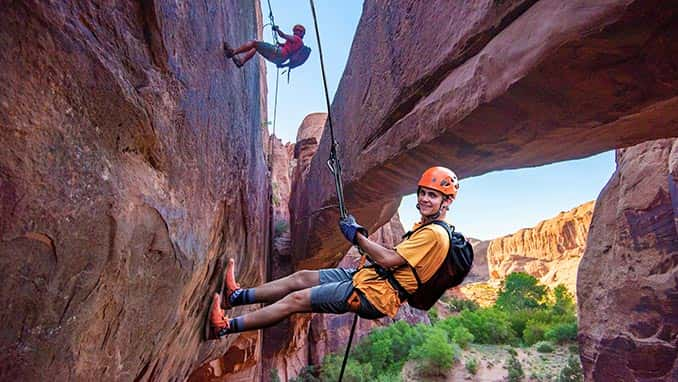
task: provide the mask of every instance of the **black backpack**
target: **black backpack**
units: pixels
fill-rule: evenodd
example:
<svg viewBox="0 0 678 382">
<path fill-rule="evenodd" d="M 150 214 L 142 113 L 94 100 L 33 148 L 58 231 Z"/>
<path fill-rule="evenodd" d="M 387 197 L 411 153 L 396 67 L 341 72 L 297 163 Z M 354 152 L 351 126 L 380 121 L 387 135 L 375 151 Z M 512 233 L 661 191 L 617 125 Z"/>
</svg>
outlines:
<svg viewBox="0 0 678 382">
<path fill-rule="evenodd" d="M 303 46 L 291 54 L 285 62 L 276 65 L 279 68 L 287 68 L 288 83 L 291 69 L 295 68 L 304 64 L 309 57 L 311 53 L 311 48 L 305 45 L 301 45 Z"/>
<path fill-rule="evenodd" d="M 380 276 L 385 277 L 398 291 L 401 299 L 406 299 L 411 307 L 423 310 L 429 310 L 444 293 L 448 289 L 460 284 L 468 274 L 472 266 L 474 254 L 472 246 L 461 233 L 455 232 L 455 228 L 442 221 L 435 221 L 419 227 L 415 230 L 405 234 L 403 238 L 408 239 L 416 232 L 429 224 L 436 224 L 446 229 L 450 239 L 450 246 L 446 257 L 432 277 L 426 282 L 421 281 L 414 267 L 408 264 L 402 265 L 410 267 L 418 283 L 418 289 L 413 293 L 408 293 L 399 283 L 391 272 L 376 264 L 372 264 Z"/>
</svg>

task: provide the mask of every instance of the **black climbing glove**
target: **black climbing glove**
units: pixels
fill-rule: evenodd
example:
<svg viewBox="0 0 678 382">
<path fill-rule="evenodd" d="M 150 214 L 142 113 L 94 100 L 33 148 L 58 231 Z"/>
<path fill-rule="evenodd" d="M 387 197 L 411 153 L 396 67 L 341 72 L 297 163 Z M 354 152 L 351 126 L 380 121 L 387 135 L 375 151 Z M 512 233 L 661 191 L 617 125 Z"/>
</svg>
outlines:
<svg viewBox="0 0 678 382">
<path fill-rule="evenodd" d="M 348 215 L 347 217 L 340 219 L 339 224 L 341 230 L 345 238 L 354 245 L 357 244 L 356 237 L 358 232 L 368 238 L 368 233 L 366 229 L 362 226 L 357 223 L 355 219 L 352 215 Z"/>
<path fill-rule="evenodd" d="M 279 29 L 280 28 L 276 25 L 273 25 L 272 28 L 272 30 L 277 32 Z"/>
</svg>

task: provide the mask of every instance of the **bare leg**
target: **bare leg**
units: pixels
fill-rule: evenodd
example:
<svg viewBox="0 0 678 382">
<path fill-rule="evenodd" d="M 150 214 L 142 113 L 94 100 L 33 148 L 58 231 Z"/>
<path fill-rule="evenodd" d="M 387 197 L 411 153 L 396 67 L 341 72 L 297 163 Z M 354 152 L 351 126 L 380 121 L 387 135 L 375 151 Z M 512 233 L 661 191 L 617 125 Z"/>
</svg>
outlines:
<svg viewBox="0 0 678 382">
<path fill-rule="evenodd" d="M 266 306 L 261 309 L 244 315 L 240 317 L 244 323 L 242 331 L 249 330 L 255 330 L 268 327 L 295 313 L 311 312 L 311 295 L 310 288 L 296 291 L 286 296 L 282 299 L 273 304 Z"/>
<path fill-rule="evenodd" d="M 234 50 L 233 51 L 234 54 L 238 54 L 242 53 L 255 49 L 255 40 L 250 40 L 244 44 Z"/>
<path fill-rule="evenodd" d="M 273 303 L 294 292 L 304 290 L 310 288 L 319 284 L 320 280 L 319 271 L 307 270 L 302 270 L 280 279 L 269 282 L 255 288 L 254 289 L 255 303 Z M 309 291 L 309 308 L 310 306 L 310 289 Z"/>
<path fill-rule="evenodd" d="M 242 58 L 236 55 L 232 58 L 233 62 L 237 65 L 235 66 L 241 67 L 255 55 L 256 51 L 256 49 L 250 49 Z"/>
</svg>

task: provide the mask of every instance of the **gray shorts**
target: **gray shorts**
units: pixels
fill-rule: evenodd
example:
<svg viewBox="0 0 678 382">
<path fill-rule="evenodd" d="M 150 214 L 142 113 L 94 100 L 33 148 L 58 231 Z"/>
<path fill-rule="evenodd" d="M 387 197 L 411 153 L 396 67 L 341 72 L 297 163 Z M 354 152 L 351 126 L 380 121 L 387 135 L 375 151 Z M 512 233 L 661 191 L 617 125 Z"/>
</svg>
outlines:
<svg viewBox="0 0 678 382">
<path fill-rule="evenodd" d="M 349 312 L 347 300 L 354 290 L 352 282 L 352 276 L 356 273 L 356 269 L 333 268 L 335 269 L 325 269 L 319 270 L 320 280 L 320 284 L 311 288 L 311 307 L 313 312 L 320 313 L 331 313 L 340 314 Z M 359 291 L 360 301 L 360 310 L 358 314 L 360 317 L 368 319 L 376 319 L 386 316 L 379 311 L 365 298 L 363 294 Z"/>
<path fill-rule="evenodd" d="M 276 64 L 281 64 L 287 59 L 282 56 L 281 47 L 261 41 L 255 41 L 255 47 L 256 51 L 268 60 Z"/>
</svg>

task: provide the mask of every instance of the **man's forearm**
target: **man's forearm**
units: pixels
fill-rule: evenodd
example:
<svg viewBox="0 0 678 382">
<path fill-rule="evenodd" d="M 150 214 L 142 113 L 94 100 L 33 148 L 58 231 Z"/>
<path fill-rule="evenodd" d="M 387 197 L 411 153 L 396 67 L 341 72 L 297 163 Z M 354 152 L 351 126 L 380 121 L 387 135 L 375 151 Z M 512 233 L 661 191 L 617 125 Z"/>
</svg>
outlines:
<svg viewBox="0 0 678 382">
<path fill-rule="evenodd" d="M 386 248 L 358 233 L 357 236 L 357 244 L 365 251 L 366 251 L 372 260 L 383 267 L 387 268 L 391 268 L 405 263 L 404 259 L 393 249 Z"/>
<path fill-rule="evenodd" d="M 286 40 L 290 40 L 292 38 L 291 36 L 286 34 L 279 29 L 278 28 L 277 32 L 279 36 Z"/>
</svg>

